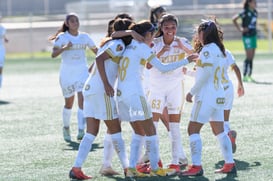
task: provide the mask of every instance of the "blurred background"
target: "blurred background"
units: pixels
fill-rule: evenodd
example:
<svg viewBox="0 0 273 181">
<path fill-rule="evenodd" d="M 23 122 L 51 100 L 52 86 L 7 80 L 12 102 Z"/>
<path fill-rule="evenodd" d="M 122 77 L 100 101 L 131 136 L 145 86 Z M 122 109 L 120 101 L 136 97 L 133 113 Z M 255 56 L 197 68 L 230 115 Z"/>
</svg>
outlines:
<svg viewBox="0 0 273 181">
<path fill-rule="evenodd" d="M 1 23 L 7 30 L 7 36 L 11 42 L 6 44 L 7 53 L 36 52 L 44 52 L 51 51 L 53 45 L 48 40 L 49 36 L 55 34 L 58 29 L 62 26 L 66 14 L 70 12 L 76 12 L 80 18 L 80 30 L 89 33 L 98 46 L 100 39 L 105 36 L 107 28 L 108 21 L 114 17 L 117 13 L 125 12 L 131 14 L 136 21 L 149 18 L 149 12 L 151 7 L 158 5 L 164 6 L 168 12 L 177 16 L 179 20 L 179 26 L 178 35 L 183 36 L 191 40 L 194 32 L 194 28 L 200 21 L 200 19 L 205 18 L 210 15 L 215 15 L 222 26 L 224 33 L 225 40 L 237 40 L 241 39 L 241 35 L 232 23 L 232 16 L 242 11 L 243 7 L 242 0 L 0 0 L 0 7 Z M 268 40 L 268 52 L 272 53 L 272 0 L 257 0 L 258 22 L 258 35 L 259 39 Z"/>
</svg>

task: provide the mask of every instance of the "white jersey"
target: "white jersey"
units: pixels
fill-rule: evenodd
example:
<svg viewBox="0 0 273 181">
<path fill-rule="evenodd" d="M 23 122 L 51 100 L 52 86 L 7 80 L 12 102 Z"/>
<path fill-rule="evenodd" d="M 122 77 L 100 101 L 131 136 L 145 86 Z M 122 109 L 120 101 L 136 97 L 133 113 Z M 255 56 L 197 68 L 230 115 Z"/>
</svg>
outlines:
<svg viewBox="0 0 273 181">
<path fill-rule="evenodd" d="M 108 58 L 110 59 L 104 61 L 106 74 L 109 82 L 113 88 L 117 78 L 118 70 L 118 64 L 124 50 L 125 50 L 125 46 L 122 40 L 118 39 L 114 40 L 112 40 L 108 42 L 102 47 L 98 50 L 97 56 L 100 56 L 102 52 L 107 52 L 107 54 L 112 58 Z M 104 92 L 104 86 L 99 73 L 96 63 L 94 63 L 94 66 L 85 84 L 83 92 L 84 95 L 88 95 L 98 93 Z"/>
<path fill-rule="evenodd" d="M 222 71 L 224 68 L 224 64 L 226 61 L 226 57 L 222 53 L 219 48 L 215 43 L 206 44 L 202 49 L 200 53 L 198 62 L 196 64 L 196 69 L 195 84 L 191 89 L 190 93 L 195 96 L 195 102 L 199 101 L 203 102 L 207 105 L 209 105 L 214 108 L 223 108 L 225 97 L 224 89 L 222 83 Z"/>
<path fill-rule="evenodd" d="M 143 71 L 147 62 L 148 62 L 155 68 L 162 72 L 166 72 L 174 70 L 184 65 L 189 63 L 187 59 L 178 62 L 174 62 L 170 64 L 162 64 L 153 52 L 151 48 L 144 43 L 139 42 L 135 40 L 132 40 L 131 44 L 127 46 L 123 54 L 123 58 L 121 60 L 119 64 L 119 74 L 118 89 L 120 96 L 126 96 L 124 97 L 130 96 L 134 94 L 138 94 L 145 95 L 144 93 L 142 80 L 143 76 Z"/>
<path fill-rule="evenodd" d="M 85 83 L 83 91 L 84 99 L 84 113 L 85 117 L 92 117 L 97 119 L 106 120 L 112 120 L 118 117 L 117 111 L 116 102 L 114 97 L 109 97 L 105 92 L 104 86 L 98 70 L 96 63 L 95 63 L 91 73 Z M 104 51 L 108 54 L 110 58 L 104 61 L 106 75 L 109 82 L 113 88 L 117 79 L 118 69 L 118 64 L 124 50 L 125 50 L 125 46 L 122 40 L 112 40 L 108 42 L 102 47 L 98 51 L 97 56 L 100 56 Z"/>
<path fill-rule="evenodd" d="M 168 83 L 171 81 L 177 80 L 180 81 L 184 79 L 184 77 L 181 69 L 177 69 L 169 72 L 163 73 L 158 70 L 154 68 L 150 69 L 150 81 L 153 87 L 157 85 L 165 85 L 161 83 Z M 159 57 L 159 59 L 162 63 L 167 64 L 174 62 L 180 61 L 186 56 L 186 52 L 178 47 L 178 45 L 177 41 L 173 41 L 170 46 L 170 50 Z M 153 50 L 155 54 L 159 53 L 164 46 L 165 46 L 163 38 L 163 36 L 154 39 L 154 43 Z M 179 37 L 175 37 L 175 39 L 179 39 L 183 45 L 185 45 L 188 49 L 192 50 L 192 46 L 186 38 Z"/>
<path fill-rule="evenodd" d="M 232 82 L 231 81 L 229 77 L 228 72 L 229 68 L 233 66 L 235 64 L 235 60 L 233 56 L 229 50 L 226 50 L 226 60 L 224 66 L 224 68 L 222 74 L 223 74 L 222 81 L 224 88 L 228 86 L 230 86 L 228 85 Z"/>
<path fill-rule="evenodd" d="M 91 48 L 96 46 L 93 41 L 87 33 L 83 33 L 81 32 L 76 36 L 71 35 L 67 30 L 66 32 L 59 34 L 54 43 L 54 47 L 59 47 L 59 49 L 70 42 L 74 45 L 70 49 L 63 51 L 61 55 L 62 61 L 60 68 L 60 83 L 64 97 L 68 97 L 72 96 L 76 92 L 81 92 L 84 84 L 89 75 L 88 70 L 87 60 L 85 52 L 87 47 Z"/>
<path fill-rule="evenodd" d="M 67 30 L 66 32 L 59 34 L 54 43 L 54 47 L 58 47 L 60 48 L 69 43 L 70 41 L 73 45 L 68 49 L 70 50 L 66 50 L 61 54 L 62 60 L 62 64 L 65 65 L 73 65 L 71 66 L 82 64 L 86 64 L 87 62 L 85 51 L 87 47 L 90 48 L 95 48 L 96 46 L 94 42 L 88 34 L 83 32 L 78 32 L 80 33 L 76 36 L 71 35 Z"/>
</svg>

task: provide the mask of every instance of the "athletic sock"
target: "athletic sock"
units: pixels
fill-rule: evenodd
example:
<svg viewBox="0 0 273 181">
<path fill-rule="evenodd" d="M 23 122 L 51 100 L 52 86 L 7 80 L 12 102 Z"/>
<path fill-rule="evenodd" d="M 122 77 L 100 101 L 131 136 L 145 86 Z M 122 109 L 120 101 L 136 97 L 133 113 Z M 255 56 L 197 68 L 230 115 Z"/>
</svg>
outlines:
<svg viewBox="0 0 273 181">
<path fill-rule="evenodd" d="M 179 158 L 181 154 L 182 158 L 186 158 L 185 154 L 183 149 L 181 136 L 180 129 L 180 123 L 172 122 L 170 122 L 169 125 L 171 135 L 172 153 L 172 164 L 176 164 L 176 166 L 179 162 Z"/>
<path fill-rule="evenodd" d="M 201 165 L 201 161 L 202 147 L 202 143 L 201 139 L 200 134 L 194 134 L 190 135 L 190 143 L 191 153 L 192 163 L 193 165 L 197 165 L 197 166 Z"/>
<path fill-rule="evenodd" d="M 85 126 L 85 119 L 83 114 L 83 110 L 79 108 L 78 109 L 77 113 L 78 125 L 78 129 L 80 130 L 84 130 Z"/>
<path fill-rule="evenodd" d="M 103 157 L 103 167 L 108 168 L 106 167 L 111 167 L 112 160 L 114 152 L 114 149 L 111 136 L 110 134 L 106 133 L 104 138 L 104 142 Z"/>
<path fill-rule="evenodd" d="M 224 131 L 227 135 L 230 130 L 230 125 L 228 120 L 226 121 L 225 119 L 224 124 Z"/>
<path fill-rule="evenodd" d="M 95 136 L 89 133 L 86 133 L 83 138 L 80 144 L 78 152 L 74 165 L 74 167 L 82 167 L 82 166 L 88 155 L 88 154 L 90 151 L 92 147 L 93 141 L 94 143 Z"/>
<path fill-rule="evenodd" d="M 155 135 L 151 136 L 146 136 L 146 147 L 147 153 L 149 157 L 151 168 L 152 170 L 156 170 L 158 169 L 159 155 L 158 137 L 158 136 L 159 135 Z"/>
<path fill-rule="evenodd" d="M 221 151 L 225 161 L 225 163 L 234 163 L 232 152 L 232 145 L 230 140 L 227 134 L 223 132 L 217 135 L 218 143 L 219 141 Z"/>
<path fill-rule="evenodd" d="M 142 138 L 143 140 L 143 136 L 133 133 L 132 136 L 132 138 L 130 148 L 130 156 L 129 167 L 131 168 L 135 168 L 137 164 L 139 157 L 139 153 L 141 153 L 141 151 L 142 147 L 140 146 L 141 140 Z"/>
<path fill-rule="evenodd" d="M 123 167 L 123 169 L 128 168 L 129 164 L 128 158 L 126 153 L 125 146 L 124 142 L 122 138 L 121 132 L 117 133 L 111 135 L 113 145 L 117 153 Z"/>
<path fill-rule="evenodd" d="M 64 107 L 62 113 L 63 125 L 65 128 L 69 128 L 70 124 L 71 115 L 72 113 L 72 109 L 68 109 Z"/>
</svg>

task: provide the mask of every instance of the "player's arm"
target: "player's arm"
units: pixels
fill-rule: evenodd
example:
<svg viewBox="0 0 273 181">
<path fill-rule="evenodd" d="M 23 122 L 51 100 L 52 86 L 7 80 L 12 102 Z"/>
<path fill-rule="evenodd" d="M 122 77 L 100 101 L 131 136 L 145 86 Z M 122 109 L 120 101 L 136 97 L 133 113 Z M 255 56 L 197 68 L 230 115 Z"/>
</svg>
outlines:
<svg viewBox="0 0 273 181">
<path fill-rule="evenodd" d="M 238 64 L 234 64 L 233 63 L 232 68 L 234 71 L 236 75 L 238 83 L 237 92 L 238 96 L 240 97 L 244 95 L 244 89 L 242 79 L 240 70 L 238 66 L 236 65 Z"/>
<path fill-rule="evenodd" d="M 127 36 L 131 36 L 136 40 L 140 42 L 144 42 L 145 39 L 143 39 L 145 38 L 133 30 L 125 30 L 123 31 L 116 31 L 111 34 L 111 37 L 114 38 L 119 38 Z"/>
<path fill-rule="evenodd" d="M 51 57 L 54 58 L 61 54 L 63 51 L 68 50 L 71 46 L 72 48 L 72 44 L 70 41 L 69 43 L 61 47 L 56 47 L 58 46 L 53 47 L 53 51 L 52 52 Z"/>
<path fill-rule="evenodd" d="M 237 29 L 238 30 L 241 32 L 243 32 L 243 28 L 239 25 L 238 20 L 240 19 L 240 15 L 239 14 L 235 14 L 237 15 L 234 15 L 232 19 L 233 23 Z"/>
<path fill-rule="evenodd" d="M 110 58 L 111 58 L 106 51 L 104 52 L 98 56 L 96 58 L 96 64 L 101 78 L 104 86 L 105 92 L 108 96 L 114 96 L 114 90 L 110 84 L 109 82 L 106 74 L 104 61 Z"/>
<path fill-rule="evenodd" d="M 186 101 L 188 102 L 192 102 L 192 97 L 200 92 L 201 88 L 202 88 L 209 78 L 212 70 L 212 66 L 209 64 L 207 64 L 207 66 L 200 68 L 199 72 L 198 73 L 197 75 L 196 73 L 196 79 L 195 83 L 188 94 L 186 96 Z"/>
</svg>

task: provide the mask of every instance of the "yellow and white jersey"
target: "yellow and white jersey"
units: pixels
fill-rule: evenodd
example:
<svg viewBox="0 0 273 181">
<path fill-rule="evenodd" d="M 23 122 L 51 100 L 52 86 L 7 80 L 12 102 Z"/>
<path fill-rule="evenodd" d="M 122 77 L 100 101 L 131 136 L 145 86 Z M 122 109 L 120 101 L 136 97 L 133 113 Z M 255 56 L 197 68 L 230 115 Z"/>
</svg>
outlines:
<svg viewBox="0 0 273 181">
<path fill-rule="evenodd" d="M 230 67 L 231 69 L 234 64 L 235 66 L 235 60 L 233 56 L 229 50 L 227 50 L 225 51 L 226 55 L 226 61 L 224 65 L 224 67 L 222 71 L 222 83 L 224 87 L 224 88 L 228 86 L 230 86 L 228 85 L 232 82 L 231 81 L 228 74 Z"/>
<path fill-rule="evenodd" d="M 155 55 L 150 47 L 148 47 L 145 43 L 141 43 L 134 40 L 132 40 L 131 44 L 127 46 L 125 51 L 124 52 L 119 64 L 118 86 L 117 95 L 119 97 L 126 97 L 135 94 L 142 95 L 145 97 L 142 78 L 143 80 L 143 73 L 145 66 L 146 62 L 155 57 Z"/>
<path fill-rule="evenodd" d="M 150 70 L 150 80 L 151 84 L 160 84 L 162 87 L 162 83 L 168 83 L 171 81 L 178 80 L 180 81 L 184 79 L 184 77 L 182 73 L 182 69 L 176 69 L 172 71 L 164 73 L 163 73 L 158 70 L 154 68 L 153 68 L 151 69 Z M 186 57 L 186 52 L 180 48 L 178 47 L 178 43 L 177 41 L 173 41 L 170 46 L 170 50 L 166 52 L 158 58 L 162 63 L 167 64 L 174 62 L 180 61 L 184 58 Z M 158 54 L 165 45 L 164 43 L 163 36 L 157 38 L 155 38 L 153 44 L 154 42 L 153 50 L 155 54 Z M 193 49 L 190 43 L 186 38 L 180 37 L 174 37 L 174 38 L 179 40 L 187 49 L 191 50 Z"/>
<path fill-rule="evenodd" d="M 200 53 L 198 62 L 196 64 L 196 70 L 195 83 L 193 87 L 191 88 L 190 93 L 195 96 L 195 102 L 200 101 L 210 105 L 215 108 L 222 108 L 224 104 L 225 99 L 225 95 L 224 90 L 222 83 L 222 70 L 224 69 L 224 65 L 226 61 L 226 58 L 215 43 L 206 44 L 202 49 Z"/>
<path fill-rule="evenodd" d="M 116 39 L 108 42 L 102 47 L 98 50 L 97 56 L 99 56 L 103 53 L 106 52 L 111 58 L 108 59 L 104 61 L 106 74 L 108 80 L 113 88 L 117 79 L 118 69 L 118 65 L 121 57 L 125 49 L 125 45 L 121 39 Z M 86 82 L 85 83 L 83 93 L 85 95 L 94 94 L 100 92 L 104 92 L 104 87 L 99 72 L 97 68 L 96 61 L 92 70 Z"/>
<path fill-rule="evenodd" d="M 65 50 L 61 55 L 62 59 L 62 64 L 65 65 L 71 65 L 86 64 L 87 62 L 85 52 L 87 47 L 90 48 L 96 47 L 95 43 L 87 33 L 81 32 L 76 36 L 71 35 L 67 30 L 66 32 L 59 34 L 54 43 L 54 47 L 58 47 L 60 48 L 69 43 L 70 42 L 73 44 L 71 48 L 69 50 Z"/>
</svg>

